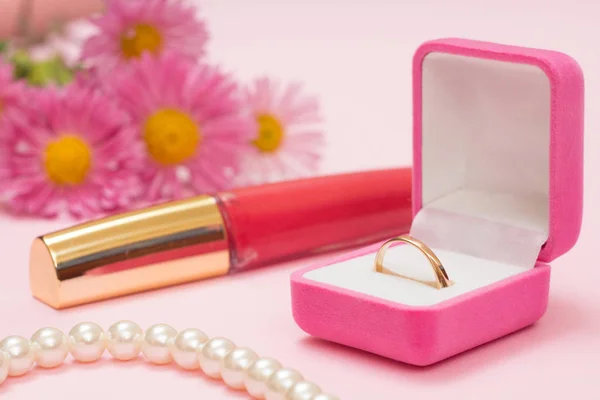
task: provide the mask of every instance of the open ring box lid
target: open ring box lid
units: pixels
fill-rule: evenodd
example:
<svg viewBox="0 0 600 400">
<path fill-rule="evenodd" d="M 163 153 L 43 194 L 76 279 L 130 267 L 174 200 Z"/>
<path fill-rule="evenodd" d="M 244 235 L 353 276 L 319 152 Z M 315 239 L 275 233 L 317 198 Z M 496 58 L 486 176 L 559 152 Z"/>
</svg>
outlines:
<svg viewBox="0 0 600 400">
<path fill-rule="evenodd" d="M 583 76 L 578 64 L 570 57 L 560 53 L 458 39 L 446 39 L 426 43 L 418 49 L 414 58 L 414 143 L 413 198 L 414 218 L 410 234 L 430 246 L 441 260 L 454 283 L 450 288 L 437 289 L 407 279 L 375 272 L 374 263 L 377 247 L 359 250 L 328 263 L 298 271 L 292 277 L 292 298 L 294 317 L 299 326 L 311 335 L 416 365 L 428 365 L 530 325 L 542 316 L 547 307 L 550 275 L 549 262 L 568 251 L 575 243 L 579 234 L 582 214 L 583 152 Z M 400 245 L 387 250 L 384 262 L 386 268 L 420 279 L 433 279 L 431 269 L 426 258 L 412 246 Z"/>
</svg>

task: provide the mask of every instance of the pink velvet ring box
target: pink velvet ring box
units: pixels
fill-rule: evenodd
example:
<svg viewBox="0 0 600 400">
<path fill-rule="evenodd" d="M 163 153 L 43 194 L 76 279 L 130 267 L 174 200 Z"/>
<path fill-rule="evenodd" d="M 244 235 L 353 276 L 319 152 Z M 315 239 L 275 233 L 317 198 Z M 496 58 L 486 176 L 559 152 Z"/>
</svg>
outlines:
<svg viewBox="0 0 600 400">
<path fill-rule="evenodd" d="M 291 282 L 294 319 L 310 335 L 415 365 L 432 364 L 528 326 L 543 316 L 548 304 L 550 273 L 549 263 L 569 250 L 578 238 L 582 218 L 583 132 L 583 76 L 577 62 L 562 53 L 458 39 L 445 39 L 424 43 L 414 55 L 414 177 L 413 196 L 414 218 L 410 234 L 430 246 L 442 261 L 453 283 L 450 288 L 438 289 L 400 277 L 375 272 L 374 263 L 377 247 L 360 250 L 319 266 L 314 266 L 294 273 Z M 388 250 L 384 262 L 386 268 L 420 279 L 432 279 L 433 274 L 426 258 L 411 245 L 399 245 Z"/>
</svg>

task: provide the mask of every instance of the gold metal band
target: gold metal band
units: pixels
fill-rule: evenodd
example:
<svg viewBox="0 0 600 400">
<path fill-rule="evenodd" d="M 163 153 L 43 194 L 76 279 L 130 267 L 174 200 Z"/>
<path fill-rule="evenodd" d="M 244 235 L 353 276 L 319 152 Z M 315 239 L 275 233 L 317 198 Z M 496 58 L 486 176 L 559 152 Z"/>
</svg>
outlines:
<svg viewBox="0 0 600 400">
<path fill-rule="evenodd" d="M 400 277 L 418 282 L 439 289 L 451 286 L 452 283 L 447 274 L 440 260 L 428 246 L 419 240 L 407 235 L 403 235 L 389 240 L 382 245 L 376 254 L 375 265 L 375 271 L 381 273 Z M 424 281 L 397 273 L 383 266 L 383 261 L 386 253 L 390 246 L 398 242 L 402 242 L 413 246 L 426 256 L 432 267 L 436 277 L 436 281 Z"/>
</svg>

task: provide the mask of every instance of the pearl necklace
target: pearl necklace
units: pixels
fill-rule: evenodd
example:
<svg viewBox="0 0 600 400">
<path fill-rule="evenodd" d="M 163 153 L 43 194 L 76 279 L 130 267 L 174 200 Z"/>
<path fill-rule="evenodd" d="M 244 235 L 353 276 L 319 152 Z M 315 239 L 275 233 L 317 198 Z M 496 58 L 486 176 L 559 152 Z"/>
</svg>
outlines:
<svg viewBox="0 0 600 400">
<path fill-rule="evenodd" d="M 98 324 L 90 322 L 78 323 L 70 332 L 68 337 L 60 330 L 49 327 L 38 330 L 29 340 L 19 336 L 8 336 L 0 342 L 0 385 L 9 377 L 25 375 L 36 364 L 42 368 L 52 368 L 60 366 L 70 353 L 75 360 L 82 362 L 94 362 L 101 358 L 106 349 L 115 358 L 122 361 L 134 360 L 141 352 L 150 363 L 161 365 L 173 361 L 186 370 L 200 369 L 208 376 L 215 379 L 221 379 L 230 387 L 236 389 L 245 389 L 253 398 L 271 400 L 340 400 L 336 396 L 324 394 L 316 384 L 306 381 L 300 373 L 293 369 L 285 368 L 277 361 L 271 358 L 260 357 L 251 349 L 237 346 L 230 340 L 223 337 L 210 338 L 199 329 L 186 329 L 178 333 L 170 325 L 160 324 L 154 325 L 144 332 L 137 324 L 131 321 L 120 321 L 111 326 L 106 333 Z"/>
</svg>

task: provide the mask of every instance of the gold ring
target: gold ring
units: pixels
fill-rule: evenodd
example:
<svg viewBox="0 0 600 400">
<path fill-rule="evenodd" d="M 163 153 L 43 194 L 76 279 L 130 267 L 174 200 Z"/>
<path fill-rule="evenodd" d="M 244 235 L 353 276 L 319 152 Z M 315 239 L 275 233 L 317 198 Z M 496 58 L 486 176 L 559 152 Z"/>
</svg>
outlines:
<svg viewBox="0 0 600 400">
<path fill-rule="evenodd" d="M 428 246 L 422 242 L 408 235 L 403 235 L 389 240 L 382 245 L 376 254 L 375 265 L 375 271 L 381 273 L 400 277 L 428 285 L 438 289 L 449 287 L 452 283 L 447 274 L 440 260 Z M 433 269 L 437 279 L 434 281 L 425 281 L 402 275 L 383 266 L 383 260 L 386 252 L 390 246 L 397 242 L 402 242 L 414 246 L 427 257 Z"/>
</svg>

